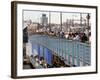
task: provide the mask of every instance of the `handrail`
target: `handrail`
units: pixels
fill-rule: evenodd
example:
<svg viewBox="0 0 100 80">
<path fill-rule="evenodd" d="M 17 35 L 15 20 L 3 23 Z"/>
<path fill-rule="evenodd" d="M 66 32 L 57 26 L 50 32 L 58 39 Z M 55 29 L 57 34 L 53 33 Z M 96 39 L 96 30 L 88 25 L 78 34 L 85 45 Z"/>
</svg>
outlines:
<svg viewBox="0 0 100 80">
<path fill-rule="evenodd" d="M 83 43 L 76 40 L 66 39 L 66 38 L 60 38 L 60 37 L 56 37 L 56 36 L 48 36 L 48 35 L 37 35 L 35 34 L 34 36 L 36 36 L 36 38 L 46 37 L 51 39 L 60 39 L 60 40 L 66 40 L 70 42 L 76 42 L 82 45 L 89 46 L 90 47 L 90 44 L 89 43 Z M 33 35 L 32 36 L 33 36 Z"/>
<path fill-rule="evenodd" d="M 70 60 L 72 57 L 71 65 L 75 64 L 74 58 L 76 60 L 77 64 L 77 66 L 80 66 L 80 61 L 84 62 L 83 63 L 84 66 L 86 62 L 88 66 L 89 65 L 91 64 L 91 57 L 90 59 L 91 53 L 90 55 L 91 51 L 90 44 L 78 42 L 79 41 L 70 40 L 63 38 L 54 37 L 45 35 L 33 35 L 32 37 L 31 35 L 29 39 L 31 43 L 37 44 L 49 49 L 54 52 L 58 55 L 61 56 L 61 55 L 65 56 L 63 57 L 68 56 L 68 60 L 70 65 Z"/>
</svg>

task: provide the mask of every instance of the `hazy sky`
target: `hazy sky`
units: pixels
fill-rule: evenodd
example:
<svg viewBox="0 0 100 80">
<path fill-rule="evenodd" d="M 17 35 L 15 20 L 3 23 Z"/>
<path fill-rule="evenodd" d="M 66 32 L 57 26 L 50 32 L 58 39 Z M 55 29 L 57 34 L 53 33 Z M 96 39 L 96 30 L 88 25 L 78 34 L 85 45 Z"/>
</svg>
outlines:
<svg viewBox="0 0 100 80">
<path fill-rule="evenodd" d="M 49 12 L 39 11 L 25 11 L 23 12 L 24 16 L 24 20 L 28 20 L 31 19 L 33 23 L 34 22 L 39 22 L 40 24 L 41 20 L 42 14 L 46 14 L 46 15 L 48 18 L 49 21 Z M 65 12 L 67 13 L 62 13 L 62 21 L 64 22 L 68 19 L 79 19 L 80 21 L 80 13 L 69 13 Z M 50 12 L 51 14 L 50 13 L 51 17 L 51 23 L 55 23 L 59 24 L 60 22 L 60 17 L 61 19 L 60 14 L 60 12 Z M 87 14 L 82 14 L 82 16 L 85 20 L 87 15 Z"/>
</svg>

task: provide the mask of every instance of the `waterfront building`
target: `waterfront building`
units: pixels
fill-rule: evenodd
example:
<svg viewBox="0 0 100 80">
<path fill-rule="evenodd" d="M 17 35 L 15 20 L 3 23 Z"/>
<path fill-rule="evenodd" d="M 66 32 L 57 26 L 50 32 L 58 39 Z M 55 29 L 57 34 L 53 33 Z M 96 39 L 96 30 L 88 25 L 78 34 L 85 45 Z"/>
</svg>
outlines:
<svg viewBox="0 0 100 80">
<path fill-rule="evenodd" d="M 48 23 L 48 16 L 47 18 L 46 14 L 42 14 L 41 21 L 41 23 L 43 27 L 47 27 Z"/>
</svg>

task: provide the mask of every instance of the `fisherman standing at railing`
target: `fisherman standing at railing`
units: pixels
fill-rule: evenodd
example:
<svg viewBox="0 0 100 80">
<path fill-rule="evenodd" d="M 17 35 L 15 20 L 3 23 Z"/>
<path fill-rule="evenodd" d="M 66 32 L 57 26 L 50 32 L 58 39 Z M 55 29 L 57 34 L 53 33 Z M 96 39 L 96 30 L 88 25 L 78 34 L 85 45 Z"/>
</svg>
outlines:
<svg viewBox="0 0 100 80">
<path fill-rule="evenodd" d="M 79 33 L 75 33 L 74 36 L 73 40 L 81 41 L 80 40 L 80 38 Z"/>
<path fill-rule="evenodd" d="M 89 43 L 91 43 L 91 31 L 89 34 Z"/>
<path fill-rule="evenodd" d="M 28 31 L 27 27 L 23 29 L 23 43 L 28 43 Z"/>
<path fill-rule="evenodd" d="M 26 56 L 26 45 L 28 42 L 28 35 L 27 28 L 26 26 L 23 30 L 23 53 L 24 51 L 23 56 L 27 57 Z"/>
<path fill-rule="evenodd" d="M 63 38 L 64 38 L 64 32 L 62 30 L 60 33 L 60 37 Z"/>
<path fill-rule="evenodd" d="M 24 68 L 26 64 L 27 66 L 27 64 L 30 65 L 29 55 L 28 57 L 27 53 L 28 51 L 27 52 L 28 40 L 28 35 L 27 28 L 26 26 L 23 30 L 23 58 Z"/>
<path fill-rule="evenodd" d="M 84 42 L 88 41 L 88 39 L 85 33 L 83 33 L 81 38 L 81 42 L 86 43 Z"/>
</svg>

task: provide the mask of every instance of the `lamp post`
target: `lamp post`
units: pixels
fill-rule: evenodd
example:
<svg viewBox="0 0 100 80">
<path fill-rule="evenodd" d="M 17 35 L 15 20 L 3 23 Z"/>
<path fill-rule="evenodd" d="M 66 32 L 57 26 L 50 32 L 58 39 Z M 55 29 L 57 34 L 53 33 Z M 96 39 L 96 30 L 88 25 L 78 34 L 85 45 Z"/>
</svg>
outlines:
<svg viewBox="0 0 100 80">
<path fill-rule="evenodd" d="M 74 15 L 72 15 L 72 27 L 74 27 Z"/>
<path fill-rule="evenodd" d="M 86 17 L 87 17 L 87 27 L 89 30 L 89 23 L 90 17 L 89 12 Z"/>
<path fill-rule="evenodd" d="M 86 17 L 87 19 L 87 28 L 86 26 L 87 34 L 86 34 L 88 38 L 89 36 L 89 29 L 90 17 L 89 12 Z"/>
<path fill-rule="evenodd" d="M 81 29 L 80 32 L 83 32 L 82 20 L 82 13 L 80 13 L 80 25 Z"/>
</svg>

